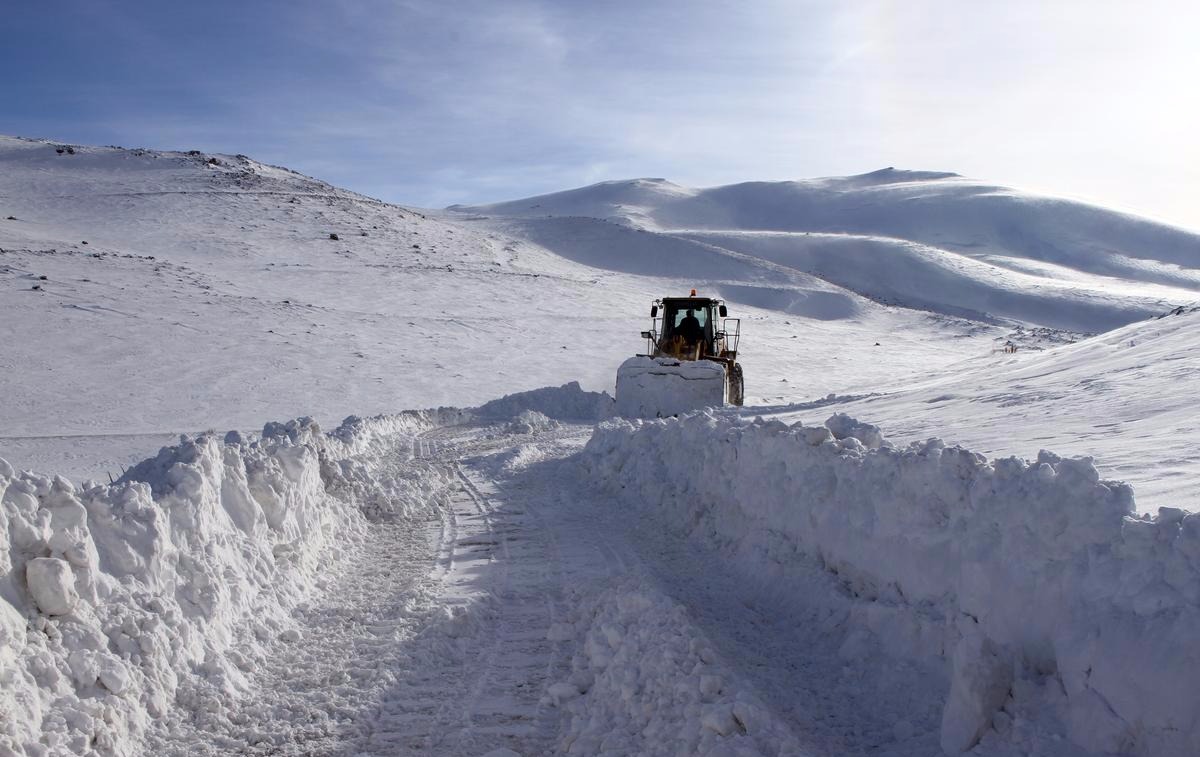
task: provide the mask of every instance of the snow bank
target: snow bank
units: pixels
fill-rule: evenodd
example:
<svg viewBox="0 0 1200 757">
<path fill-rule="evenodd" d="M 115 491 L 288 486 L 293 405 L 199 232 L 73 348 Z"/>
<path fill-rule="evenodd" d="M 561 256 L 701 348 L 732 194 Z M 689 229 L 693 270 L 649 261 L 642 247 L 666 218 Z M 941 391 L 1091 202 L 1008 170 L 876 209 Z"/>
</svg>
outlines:
<svg viewBox="0 0 1200 757">
<path fill-rule="evenodd" d="M 248 647 L 288 637 L 290 608 L 323 583 L 323 574 L 367 523 L 355 497 L 372 475 L 361 461 L 410 444 L 413 436 L 439 419 L 437 413 L 350 420 L 327 436 L 310 419 L 267 425 L 260 439 L 244 440 L 234 431 L 223 439 L 211 434 L 186 439 L 133 468 L 115 484 L 75 486 L 64 478 L 17 472 L 0 459 L 0 754 L 135 754 L 138 734 L 172 706 L 203 707 L 183 693 L 201 678 L 206 689 L 233 696 L 245 690 Z M 426 490 L 393 482 L 391 489 L 401 511 L 415 509 Z"/>
<path fill-rule="evenodd" d="M 557 749 L 571 755 L 624 754 L 655 755 L 799 755 L 799 745 L 748 685 L 741 683 L 688 618 L 686 608 L 644 583 L 629 581 L 609 588 L 577 605 L 573 628 L 561 624 L 550 629 L 555 640 L 576 639 L 579 646 L 568 679 L 549 685 L 545 702 L 563 708 L 567 714 Z"/>
<path fill-rule="evenodd" d="M 714 362 L 705 360 L 682 361 L 671 358 L 636 356 L 626 360 L 618 369 L 616 384 L 616 413 L 624 418 L 652 418 L 667 417 L 706 407 L 719 407 L 725 404 L 725 382 L 724 367 Z"/>
<path fill-rule="evenodd" d="M 606 393 L 589 392 L 582 390 L 578 382 L 573 381 L 558 387 L 547 387 L 506 395 L 481 406 L 474 411 L 477 417 L 485 421 L 507 420 L 515 417 L 528 410 L 538 412 L 551 419 L 580 422 L 594 422 L 613 416 L 613 399 Z"/>
<path fill-rule="evenodd" d="M 583 454 L 584 464 L 597 481 L 630 505 L 660 514 L 662 523 L 713 548 L 747 578 L 800 587 L 806 557 L 818 560 L 866 605 L 860 616 L 897 656 L 928 659 L 946 668 L 951 690 L 943 712 L 942 745 L 950 753 L 964 752 L 989 732 L 995 713 L 1031 680 L 1066 693 L 1059 715 L 1076 744 L 1095 752 L 1169 756 L 1200 753 L 1200 679 L 1195 676 L 1200 657 L 1194 630 L 1200 626 L 1200 516 L 1164 507 L 1156 518 L 1133 517 L 1133 491 L 1125 484 L 1100 480 L 1090 459 L 1063 459 L 1045 451 L 1032 463 L 1013 458 L 993 460 L 934 439 L 897 450 L 874 427 L 837 415 L 826 428 L 716 417 L 707 413 L 668 421 L 601 423 Z"/>
</svg>

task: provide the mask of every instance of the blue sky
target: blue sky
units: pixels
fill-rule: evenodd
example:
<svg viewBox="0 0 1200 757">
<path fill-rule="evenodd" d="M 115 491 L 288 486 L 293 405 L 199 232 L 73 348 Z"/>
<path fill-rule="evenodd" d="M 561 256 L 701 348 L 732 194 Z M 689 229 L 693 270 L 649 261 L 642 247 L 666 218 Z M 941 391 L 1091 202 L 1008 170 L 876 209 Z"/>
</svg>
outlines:
<svg viewBox="0 0 1200 757">
<path fill-rule="evenodd" d="M 1101 0 L 852 2 L 560 1 L 295 0 L 182 2 L 14 0 L 5 8 L 0 35 L 0 132 L 77 142 L 250 154 L 383 199 L 426 207 L 507 199 L 609 179 L 659 175 L 690 186 L 856 173 L 888 166 L 956 171 L 976 178 L 1095 201 L 1200 229 L 1200 55 L 1195 54 L 1200 3 L 1166 0 L 1132 3 Z"/>
</svg>

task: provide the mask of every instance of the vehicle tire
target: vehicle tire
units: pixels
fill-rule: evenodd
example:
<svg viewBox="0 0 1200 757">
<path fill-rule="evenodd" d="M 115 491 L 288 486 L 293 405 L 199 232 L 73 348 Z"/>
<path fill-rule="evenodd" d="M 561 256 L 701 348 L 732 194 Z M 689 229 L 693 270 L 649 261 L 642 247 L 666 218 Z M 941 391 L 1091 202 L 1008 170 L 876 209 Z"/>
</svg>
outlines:
<svg viewBox="0 0 1200 757">
<path fill-rule="evenodd" d="M 728 398 L 729 404 L 736 406 L 742 406 L 744 402 L 744 379 L 741 365 L 737 363 L 732 363 L 728 372 Z"/>
</svg>

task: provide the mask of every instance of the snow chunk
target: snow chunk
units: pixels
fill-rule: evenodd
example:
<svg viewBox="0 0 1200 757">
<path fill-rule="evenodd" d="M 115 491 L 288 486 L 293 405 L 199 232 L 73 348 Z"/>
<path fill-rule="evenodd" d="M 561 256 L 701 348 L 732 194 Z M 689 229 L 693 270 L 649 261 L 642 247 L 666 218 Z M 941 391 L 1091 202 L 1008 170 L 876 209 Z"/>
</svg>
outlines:
<svg viewBox="0 0 1200 757">
<path fill-rule="evenodd" d="M 737 731 L 737 723 L 734 717 L 732 705 L 722 704 L 713 706 L 705 710 L 701 718 L 701 725 L 722 736 L 726 736 Z"/>
<path fill-rule="evenodd" d="M 837 440 L 841 440 L 849 438 L 854 438 L 863 443 L 867 448 L 872 449 L 880 447 L 884 441 L 881 429 L 877 426 L 861 422 L 843 413 L 836 413 L 826 421 L 825 425 Z"/>
<path fill-rule="evenodd" d="M 1013 681 L 1013 665 L 996 644 L 980 635 L 972 634 L 961 639 L 953 652 L 953 675 L 950 693 L 944 709 L 941 730 L 941 746 L 947 754 L 960 754 L 974 747 L 1008 696 Z"/>
<path fill-rule="evenodd" d="M 100 666 L 98 673 L 99 682 L 112 693 L 119 695 L 127 689 L 130 683 L 129 671 L 118 661 L 111 659 L 106 659 Z"/>
<path fill-rule="evenodd" d="M 56 558 L 35 558 L 26 564 L 26 579 L 30 593 L 41 611 L 49 615 L 65 615 L 72 611 L 79 599 L 74 586 L 74 575 L 68 562 Z"/>
<path fill-rule="evenodd" d="M 524 410 L 504 427 L 507 434 L 522 435 L 528 435 L 556 428 L 559 424 L 542 413 L 534 410 Z"/>
<path fill-rule="evenodd" d="M 558 682 L 549 686 L 547 690 L 547 694 L 551 702 L 555 706 L 560 706 L 565 702 L 580 696 L 581 692 L 578 687 L 571 683 L 567 682 Z"/>
</svg>

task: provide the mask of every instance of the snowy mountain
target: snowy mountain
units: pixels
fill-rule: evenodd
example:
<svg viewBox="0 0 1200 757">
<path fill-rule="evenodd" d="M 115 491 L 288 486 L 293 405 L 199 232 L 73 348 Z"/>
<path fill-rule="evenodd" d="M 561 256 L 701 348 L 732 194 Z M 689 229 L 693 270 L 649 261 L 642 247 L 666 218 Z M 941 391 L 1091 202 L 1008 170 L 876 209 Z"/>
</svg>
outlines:
<svg viewBox="0 0 1200 757">
<path fill-rule="evenodd" d="M 624 279 L 598 288 L 595 273 L 514 241 L 451 224 L 419 212 L 375 201 L 244 157 L 74 146 L 68 151 L 45 141 L 2 138 L 0 147 L 0 332 L 7 346 L 0 356 L 0 371 L 11 377 L 0 422 L 0 454 L 40 467 L 100 477 L 151 453 L 178 434 L 212 427 L 253 429 L 269 418 L 311 415 L 331 424 L 352 413 L 375 413 L 401 407 L 483 402 L 507 391 L 579 379 L 599 388 L 612 382 L 613 366 L 632 348 L 644 307 L 662 286 Z M 63 437 L 71 437 L 72 461 L 57 456 Z M 139 451 L 132 457 L 112 453 L 133 444 Z"/>
<path fill-rule="evenodd" d="M 458 755 L 606 754 L 1175 757 L 1200 751 L 1195 628 L 1200 619 L 1199 433 L 1188 389 L 1200 369 L 1200 237 L 1080 203 L 1028 195 L 942 173 L 885 171 L 854 177 L 688 189 L 659 179 L 616 182 L 485 207 L 422 210 L 391 205 L 243 156 L 91 147 L 0 137 L 0 753 L 23 755 L 419 754 Z M 742 324 L 748 405 L 649 421 L 612 419 L 616 365 L 641 348 L 651 300 L 695 288 L 724 297 Z"/>
<path fill-rule="evenodd" d="M 1200 235 L 1081 203 L 1031 195 L 962 178 L 954 174 L 888 169 L 863 175 L 792 182 L 755 182 L 703 189 L 684 188 L 658 178 L 613 182 L 511 202 L 454 210 L 504 219 L 493 226 L 590 265 L 620 270 L 661 271 L 687 263 L 708 279 L 731 278 L 728 268 L 756 264 L 783 268 L 790 276 L 771 275 L 778 287 L 742 286 L 734 279 L 721 289 L 732 300 L 771 307 L 783 300 L 806 315 L 842 316 L 853 312 L 854 293 L 878 301 L 987 321 L 998 320 L 1095 333 L 1156 314 L 1200 296 Z M 656 247 L 673 258 L 648 257 L 626 228 L 657 235 Z M 583 248 L 574 241 L 581 235 L 589 240 Z M 724 268 L 714 261 L 731 260 Z"/>
</svg>

